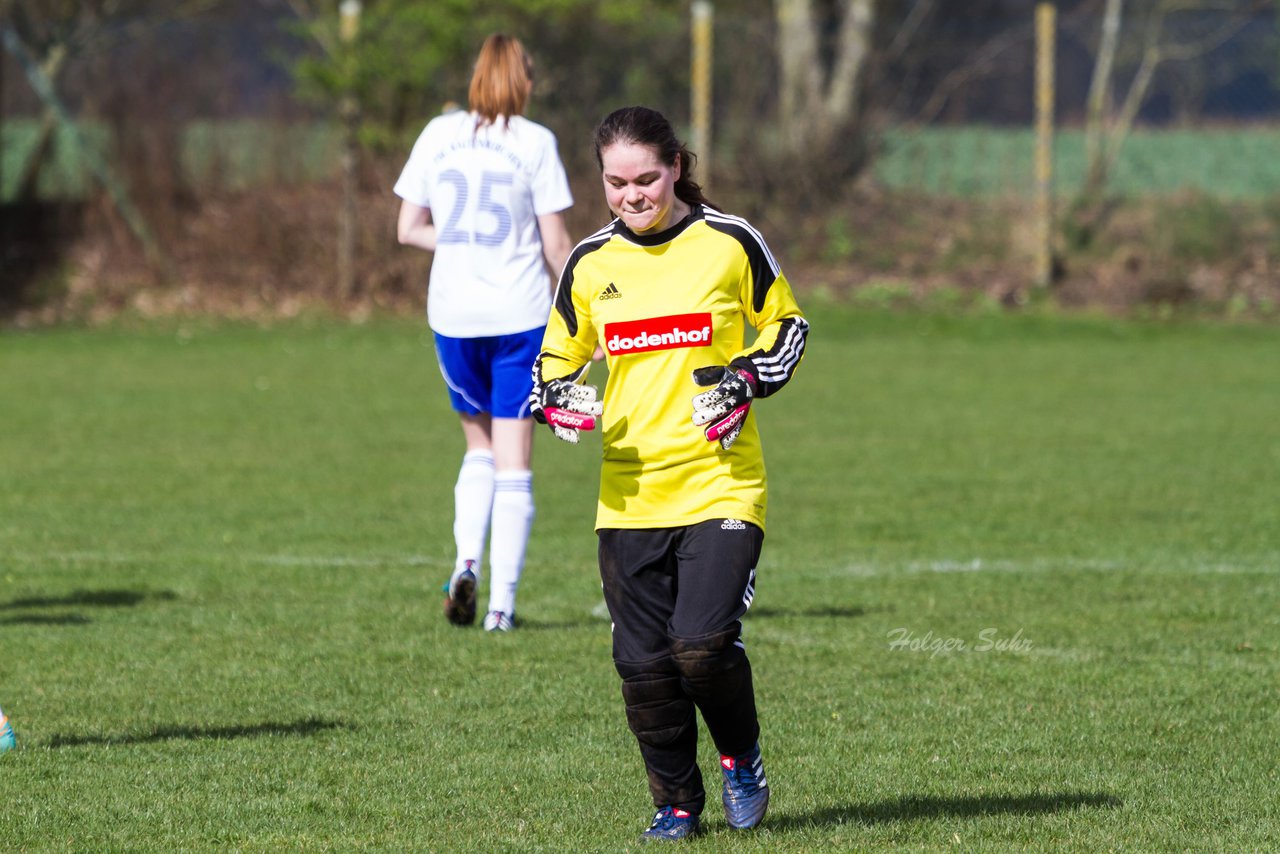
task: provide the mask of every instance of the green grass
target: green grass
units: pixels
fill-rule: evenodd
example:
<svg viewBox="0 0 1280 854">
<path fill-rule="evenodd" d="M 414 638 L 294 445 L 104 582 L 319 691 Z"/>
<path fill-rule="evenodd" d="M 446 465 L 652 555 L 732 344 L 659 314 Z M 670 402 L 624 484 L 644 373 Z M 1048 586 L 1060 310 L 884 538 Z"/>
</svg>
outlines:
<svg viewBox="0 0 1280 854">
<path fill-rule="evenodd" d="M 177 148 L 175 156 L 184 176 L 194 187 L 241 191 L 262 185 L 293 184 L 327 180 L 340 170 L 340 135 L 330 123 L 302 124 L 251 120 L 201 121 L 172 127 Z M 78 125 L 74 133 L 61 126 L 54 133 L 53 153 L 40 172 L 35 191 L 40 199 L 81 200 L 96 190 L 82 148 L 88 148 L 111 161 L 112 128 L 100 122 L 87 121 Z M 27 167 L 39 136 L 38 119 L 7 119 L 0 129 L 0 202 L 15 197 L 20 175 Z M 118 172 L 121 165 L 112 163 L 112 168 Z"/>
<path fill-rule="evenodd" d="M 539 512 L 520 600 L 522 630 L 501 638 L 445 625 L 437 601 L 451 558 L 451 489 L 461 445 L 421 322 L 382 319 L 357 327 L 303 321 L 268 329 L 216 324 L 6 333 L 0 338 L 0 578 L 0 701 L 18 728 L 20 749 L 0 757 L 0 851 L 606 851 L 631 849 L 650 812 L 640 759 L 624 721 L 594 565 L 593 508 L 599 440 L 574 449 L 540 434 L 534 460 Z M 973 850 L 1276 850 L 1280 845 L 1276 741 L 1280 676 L 1280 396 L 1275 379 L 1280 347 L 1274 329 L 998 316 L 955 318 L 866 314 L 813 306 L 811 352 L 792 388 L 758 406 L 771 472 L 770 525 L 746 635 L 756 673 L 773 807 L 758 833 L 731 835 L 715 802 L 715 759 L 704 737 L 702 762 L 714 795 L 696 851 Z"/>
<path fill-rule="evenodd" d="M 1138 129 L 1126 141 L 1110 182 L 1117 195 L 1132 196 L 1198 191 L 1227 200 L 1264 199 L 1280 193 L 1280 128 L 1264 125 L 1228 128 Z M 1034 132 L 1027 128 L 971 125 L 888 130 L 873 168 L 877 179 L 892 189 L 958 197 L 1027 196 L 1034 194 Z M 292 124 L 241 120 L 193 122 L 175 130 L 183 174 L 197 187 L 239 190 L 261 185 L 302 183 L 330 178 L 339 170 L 340 137 L 331 123 Z M 66 133 L 60 130 L 54 159 L 41 174 L 38 191 L 42 198 L 83 198 L 93 183 Z M 35 142 L 38 123 L 31 119 L 9 119 L 0 132 L 0 200 L 10 198 Z M 1083 132 L 1063 127 L 1054 136 L 1054 182 L 1060 194 L 1068 197 L 1082 185 L 1086 169 Z M 86 144 L 102 152 L 110 147 L 110 129 L 89 121 L 81 129 Z"/>
<path fill-rule="evenodd" d="M 1261 199 L 1280 192 L 1280 159 L 1270 154 L 1280 146 L 1280 129 L 1269 126 L 1214 129 L 1138 129 L 1126 140 L 1110 181 L 1110 189 L 1119 196 L 1167 194 L 1196 190 L 1225 199 Z M 873 168 L 877 178 L 891 188 L 960 197 L 1004 195 L 1030 196 L 1035 192 L 1034 171 L 1035 133 L 1030 129 L 977 126 L 929 127 L 916 131 L 891 129 L 884 138 L 884 150 Z M 1082 186 L 1086 168 L 1083 131 L 1063 127 L 1054 134 L 1054 184 L 1060 194 L 1068 197 Z"/>
</svg>

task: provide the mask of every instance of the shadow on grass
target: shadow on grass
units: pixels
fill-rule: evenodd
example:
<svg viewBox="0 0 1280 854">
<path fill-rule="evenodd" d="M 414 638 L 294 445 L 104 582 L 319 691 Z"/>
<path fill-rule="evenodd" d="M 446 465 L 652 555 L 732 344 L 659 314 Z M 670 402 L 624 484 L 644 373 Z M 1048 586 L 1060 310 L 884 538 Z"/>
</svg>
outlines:
<svg viewBox="0 0 1280 854">
<path fill-rule="evenodd" d="M 748 610 L 746 619 L 765 619 L 782 617 L 825 618 L 855 618 L 864 616 L 868 613 L 865 608 L 857 606 L 817 606 L 801 608 L 783 608 L 764 606 Z"/>
<path fill-rule="evenodd" d="M 516 626 L 519 631 L 545 631 L 552 630 L 557 631 L 591 629 L 603 626 L 608 627 L 608 619 L 593 617 L 572 620 L 551 620 L 527 619 L 523 617 L 518 617 Z"/>
<path fill-rule="evenodd" d="M 101 590 L 77 590 L 63 596 L 36 596 L 15 598 L 6 602 L 0 602 L 0 611 L 77 607 L 119 608 L 136 606 L 146 601 L 170 601 L 178 599 L 178 595 L 170 591 L 153 592 L 115 589 Z M 92 621 L 80 613 L 54 614 L 29 613 L 12 616 L 0 617 L 0 625 L 85 625 Z"/>
<path fill-rule="evenodd" d="M 173 740 L 219 740 L 273 736 L 311 736 L 325 731 L 355 728 L 347 722 L 317 718 L 307 718 L 292 722 L 267 722 L 250 725 L 236 725 L 220 727 L 174 726 L 159 726 L 145 732 L 86 736 L 54 734 L 47 743 L 50 748 L 58 748 L 94 745 L 123 745 L 142 744 Z"/>
<path fill-rule="evenodd" d="M 170 591 L 149 592 L 128 590 L 77 590 L 63 596 L 49 597 L 26 597 L 14 599 L 0 604 L 0 610 L 35 608 L 87 606 L 88 607 L 132 607 L 148 600 L 169 601 L 177 599 L 177 594 Z"/>
<path fill-rule="evenodd" d="M 92 621 L 88 618 L 79 614 L 51 615 L 43 615 L 34 614 L 30 615 L 22 615 L 0 618 L 0 625 L 85 625 Z"/>
<path fill-rule="evenodd" d="M 864 608 L 857 606 L 818 606 L 799 608 L 761 606 L 750 608 L 743 620 L 783 618 L 820 618 L 851 619 L 864 616 L 869 612 Z M 551 621 L 529 620 L 523 617 L 518 618 L 517 624 L 520 629 L 541 630 L 561 630 L 590 628 L 609 624 L 608 613 L 593 613 L 591 617 L 574 620 Z"/>
<path fill-rule="evenodd" d="M 766 826 L 775 830 L 850 823 L 871 824 L 918 821 L 939 818 L 972 818 L 990 815 L 1032 815 L 1090 808 L 1099 809 L 1113 809 L 1124 805 L 1122 800 L 1110 794 L 1078 792 L 1026 795 L 999 795 L 949 798 L 939 797 L 908 797 L 860 805 L 837 806 L 796 815 L 782 815 L 766 822 Z"/>
</svg>

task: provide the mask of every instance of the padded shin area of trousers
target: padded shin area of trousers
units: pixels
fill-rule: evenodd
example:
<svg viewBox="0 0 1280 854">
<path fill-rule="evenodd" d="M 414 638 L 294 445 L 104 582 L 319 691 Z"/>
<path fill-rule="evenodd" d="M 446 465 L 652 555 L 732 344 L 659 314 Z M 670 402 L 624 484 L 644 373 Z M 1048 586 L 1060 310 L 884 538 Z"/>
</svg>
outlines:
<svg viewBox="0 0 1280 854">
<path fill-rule="evenodd" d="M 755 703 L 751 666 L 744 649 L 739 645 L 740 627 L 736 624 L 729 629 L 696 638 L 681 638 L 672 640 L 673 658 L 680 675 L 683 692 L 696 703 L 720 752 L 727 755 L 738 755 L 751 749 L 759 738 L 759 725 Z"/>
<path fill-rule="evenodd" d="M 694 704 L 684 692 L 680 677 L 667 657 L 656 662 L 634 663 L 614 662 L 623 678 L 622 689 L 628 723 L 638 742 L 646 767 L 655 806 L 674 805 L 698 814 L 702 810 L 705 794 L 696 756 L 697 730 Z"/>
</svg>

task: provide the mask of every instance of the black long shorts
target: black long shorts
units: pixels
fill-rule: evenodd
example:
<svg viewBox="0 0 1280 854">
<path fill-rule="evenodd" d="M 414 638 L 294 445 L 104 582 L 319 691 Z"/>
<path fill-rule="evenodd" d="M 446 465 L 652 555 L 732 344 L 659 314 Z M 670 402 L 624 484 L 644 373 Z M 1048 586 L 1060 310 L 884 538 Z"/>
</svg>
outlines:
<svg viewBox="0 0 1280 854">
<path fill-rule="evenodd" d="M 613 653 L 614 661 L 646 662 L 669 654 L 671 640 L 702 637 L 734 626 L 746 612 L 754 596 L 755 572 L 763 542 L 763 531 L 753 524 L 734 519 L 716 519 L 685 527 L 654 529 L 602 529 L 598 531 L 600 569 L 606 603 L 614 624 Z"/>
</svg>

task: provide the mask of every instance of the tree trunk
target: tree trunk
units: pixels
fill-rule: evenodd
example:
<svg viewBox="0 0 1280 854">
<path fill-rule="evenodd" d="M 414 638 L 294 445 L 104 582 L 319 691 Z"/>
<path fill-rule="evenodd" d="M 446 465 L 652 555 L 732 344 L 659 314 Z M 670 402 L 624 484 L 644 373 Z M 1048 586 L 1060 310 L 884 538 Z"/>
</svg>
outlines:
<svg viewBox="0 0 1280 854">
<path fill-rule="evenodd" d="M 863 95 L 875 16 L 875 0 L 775 0 L 775 13 L 778 31 L 780 151 L 773 152 L 780 162 L 798 164 L 824 163 L 821 188 L 837 190 L 862 167 L 865 150 L 862 125 Z M 824 56 L 820 36 L 824 19 L 839 17 L 839 28 L 829 56 Z M 798 168 L 779 178 L 780 182 L 808 192 L 819 189 L 812 180 L 802 180 L 803 188 L 794 183 L 814 170 Z"/>
<path fill-rule="evenodd" d="M 860 118 L 863 82 L 871 50 L 871 34 L 874 23 L 874 0 L 855 0 L 846 8 L 840 32 L 833 72 L 831 76 L 825 104 L 826 112 L 836 126 L 842 126 Z"/>
<path fill-rule="evenodd" d="M 779 120 L 784 132 L 785 146 L 789 148 L 803 144 L 806 124 L 817 108 L 817 96 L 821 86 L 821 69 L 811 0 L 775 0 L 775 10 L 778 28 L 779 86 Z"/>
<path fill-rule="evenodd" d="M 1108 175 L 1106 135 L 1111 102 L 1112 77 L 1121 24 L 1123 0 L 1107 0 L 1102 25 L 1102 31 L 1087 100 L 1085 138 L 1086 179 L 1083 194 L 1087 199 L 1099 194 L 1105 185 Z"/>
</svg>

